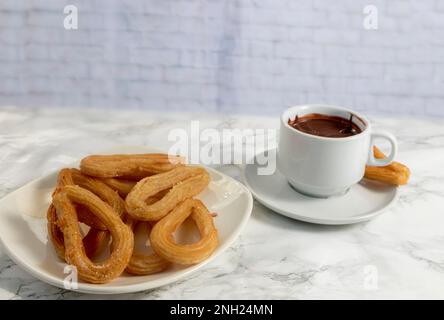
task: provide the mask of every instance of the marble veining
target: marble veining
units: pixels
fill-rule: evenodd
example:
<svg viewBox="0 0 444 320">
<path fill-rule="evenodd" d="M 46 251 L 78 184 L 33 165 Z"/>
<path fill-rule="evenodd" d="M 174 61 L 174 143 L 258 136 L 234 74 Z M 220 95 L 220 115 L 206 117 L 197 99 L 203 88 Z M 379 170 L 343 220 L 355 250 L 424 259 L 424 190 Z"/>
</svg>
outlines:
<svg viewBox="0 0 444 320">
<path fill-rule="evenodd" d="M 256 299 L 328 299 L 352 298 L 363 299 L 412 298 L 444 298 L 444 119 L 376 116 L 370 116 L 374 126 L 394 132 L 399 141 L 399 159 L 412 169 L 411 184 L 400 189 L 400 198 L 394 206 L 370 222 L 347 226 L 321 226 L 291 220 L 276 214 L 255 202 L 252 216 L 245 229 L 234 245 L 200 271 L 181 281 L 150 291 L 113 296 L 87 295 L 55 288 L 36 279 L 19 268 L 0 250 L 0 299 L 205 299 L 249 298 Z M 136 111 L 121 111 L 53 109 L 48 108 L 28 109 L 5 107 L 0 109 L 0 198 L 33 179 L 57 169 L 89 153 L 107 149 L 117 145 L 144 145 L 165 149 L 170 145 L 166 138 L 170 129 L 179 128 L 189 129 L 190 121 L 199 119 L 201 128 L 278 128 L 278 117 L 262 117 L 201 114 L 165 114 Z M 217 168 L 239 180 L 240 174 L 238 166 L 226 165 Z M 369 272 L 377 276 L 369 281 Z"/>
</svg>

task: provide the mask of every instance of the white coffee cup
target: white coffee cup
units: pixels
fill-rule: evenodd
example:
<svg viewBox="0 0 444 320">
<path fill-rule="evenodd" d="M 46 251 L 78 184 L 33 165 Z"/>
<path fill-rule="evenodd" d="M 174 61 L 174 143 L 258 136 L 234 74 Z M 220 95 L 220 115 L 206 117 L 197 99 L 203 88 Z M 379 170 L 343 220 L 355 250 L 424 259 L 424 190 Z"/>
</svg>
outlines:
<svg viewBox="0 0 444 320">
<path fill-rule="evenodd" d="M 280 136 L 278 147 L 277 163 L 279 171 L 285 176 L 293 188 L 304 194 L 316 197 L 327 197 L 344 194 L 353 185 L 357 183 L 363 178 L 366 164 L 373 166 L 384 166 L 390 164 L 396 155 L 397 145 L 396 138 L 390 133 L 383 131 L 373 131 L 370 122 L 363 116 L 351 110 L 342 107 L 323 105 L 303 105 L 292 107 L 283 112 L 281 117 Z M 314 113 L 343 117 L 348 120 L 352 114 L 352 121 L 363 131 L 358 134 L 346 137 L 324 137 L 310 134 L 297 130 L 288 124 L 288 119 L 294 119 L 296 115 L 301 116 Z M 391 152 L 385 159 L 375 159 L 373 152 L 374 139 L 385 139 L 391 144 Z"/>
</svg>

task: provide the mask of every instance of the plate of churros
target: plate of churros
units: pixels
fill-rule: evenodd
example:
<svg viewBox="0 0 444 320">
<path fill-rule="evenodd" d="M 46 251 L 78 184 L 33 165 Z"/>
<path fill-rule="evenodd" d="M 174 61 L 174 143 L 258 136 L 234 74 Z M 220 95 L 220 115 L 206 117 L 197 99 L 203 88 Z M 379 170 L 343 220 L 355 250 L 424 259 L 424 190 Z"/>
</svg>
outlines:
<svg viewBox="0 0 444 320">
<path fill-rule="evenodd" d="M 34 180 L 0 200 L 0 240 L 6 252 L 12 260 L 35 277 L 54 286 L 86 293 L 111 294 L 134 292 L 155 288 L 181 279 L 201 268 L 220 254 L 233 243 L 247 222 L 252 210 L 253 203 L 251 194 L 245 186 L 232 178 L 208 167 L 186 164 L 183 157 L 167 154 L 148 148 L 121 148 L 88 156 L 75 163 L 47 176 Z"/>
</svg>

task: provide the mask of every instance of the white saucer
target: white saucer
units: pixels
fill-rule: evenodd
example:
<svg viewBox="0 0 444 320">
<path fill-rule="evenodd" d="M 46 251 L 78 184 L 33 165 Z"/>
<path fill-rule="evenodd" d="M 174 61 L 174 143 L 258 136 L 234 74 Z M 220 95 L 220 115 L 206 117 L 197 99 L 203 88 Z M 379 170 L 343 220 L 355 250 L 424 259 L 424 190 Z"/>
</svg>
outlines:
<svg viewBox="0 0 444 320">
<path fill-rule="evenodd" d="M 250 164 L 245 166 L 244 175 L 244 179 L 245 183 L 257 200 L 270 209 L 276 212 L 291 218 L 312 223 L 334 225 L 352 224 L 369 220 L 381 213 L 386 209 L 397 199 L 398 193 L 398 187 L 386 185 L 364 179 L 361 183 L 354 185 L 350 189 L 345 195 L 333 197 L 325 199 L 314 198 L 303 195 L 294 190 L 289 184 L 284 176 L 276 169 L 273 175 L 257 175 L 257 169 L 261 166 L 257 164 Z M 274 165 L 277 159 L 270 159 Z"/>
</svg>

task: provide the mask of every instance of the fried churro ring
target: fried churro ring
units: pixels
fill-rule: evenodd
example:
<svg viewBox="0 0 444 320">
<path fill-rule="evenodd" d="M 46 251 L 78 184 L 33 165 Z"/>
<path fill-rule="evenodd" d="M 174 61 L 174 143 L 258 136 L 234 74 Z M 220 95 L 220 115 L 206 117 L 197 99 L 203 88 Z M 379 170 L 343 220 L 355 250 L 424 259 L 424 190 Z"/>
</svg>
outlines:
<svg viewBox="0 0 444 320">
<path fill-rule="evenodd" d="M 167 260 L 178 264 L 187 265 L 199 263 L 209 257 L 214 251 L 218 244 L 218 238 L 217 231 L 214 225 L 213 220 L 208 210 L 200 200 L 194 199 L 187 199 L 178 206 L 166 216 L 154 225 L 150 237 L 152 247 L 157 254 Z M 200 240 L 197 243 L 182 245 L 175 243 L 172 235 L 177 228 L 190 216 L 195 222 L 201 236 Z"/>
<path fill-rule="evenodd" d="M 410 171 L 408 167 L 398 162 L 393 162 L 388 165 L 382 167 L 366 166 L 365 173 L 364 177 L 371 180 L 375 180 L 389 184 L 396 185 L 402 185 L 407 184 L 410 176 Z M 385 158 L 385 154 L 374 145 L 373 150 L 376 159 L 381 159 Z"/>
<path fill-rule="evenodd" d="M 136 275 L 147 275 L 157 273 L 162 271 L 166 269 L 170 264 L 170 262 L 164 259 L 154 252 L 151 254 L 141 254 L 133 251 L 133 253 L 131 258 L 126 269 L 125 269 L 128 273 Z M 126 223 L 133 231 L 139 223 L 147 224 L 147 222 L 136 221 L 128 217 Z"/>
<path fill-rule="evenodd" d="M 133 219 L 145 221 L 155 221 L 159 220 L 165 216 L 181 202 L 202 192 L 209 183 L 210 179 L 209 175 L 205 169 L 200 167 L 178 167 L 170 171 L 145 178 L 139 181 L 128 195 L 125 200 L 128 213 Z M 154 203 L 150 204 L 146 203 L 146 200 L 162 191 L 170 189 L 164 197 Z"/>
<path fill-rule="evenodd" d="M 121 274 L 126 267 L 131 257 L 134 243 L 133 234 L 129 227 L 123 223 L 121 219 L 117 216 L 112 208 L 97 196 L 91 192 L 78 186 L 64 186 L 54 197 L 53 201 L 58 217 L 58 224 L 64 236 L 65 256 L 67 263 L 74 265 L 77 269 L 79 277 L 83 280 L 92 283 L 105 283 L 110 281 Z M 111 235 L 113 243 L 113 249 L 108 259 L 99 263 L 93 263 L 86 255 L 76 211 L 74 204 L 80 204 L 88 208 L 90 212 L 99 218 L 107 228 Z"/>
<path fill-rule="evenodd" d="M 101 178 L 113 178 L 117 177 L 134 179 L 135 178 L 144 178 L 151 175 L 168 171 L 173 169 L 181 165 L 185 162 L 183 157 L 165 154 L 118 154 L 114 155 L 92 155 L 84 158 L 81 161 L 80 167 L 82 172 L 88 175 Z"/>
<path fill-rule="evenodd" d="M 122 179 L 116 178 L 101 178 L 100 180 L 114 190 L 118 192 L 121 197 L 125 198 L 130 192 L 135 185 L 136 185 L 137 181 L 133 180 Z"/>
<path fill-rule="evenodd" d="M 63 235 L 58 225 L 58 220 L 55 208 L 51 202 L 47 212 L 47 228 L 49 237 L 60 259 L 65 260 L 65 251 Z M 105 231 L 98 230 L 92 227 L 83 239 L 85 250 L 88 257 L 93 257 L 103 246 L 107 239 L 107 232 Z M 53 197 L 60 192 L 64 185 L 74 185 L 74 181 L 72 173 L 72 169 L 63 169 L 58 173 L 57 185 L 53 193 Z M 88 225 L 88 220 L 91 221 L 90 214 L 86 211 L 84 211 L 82 222 Z"/>
</svg>

